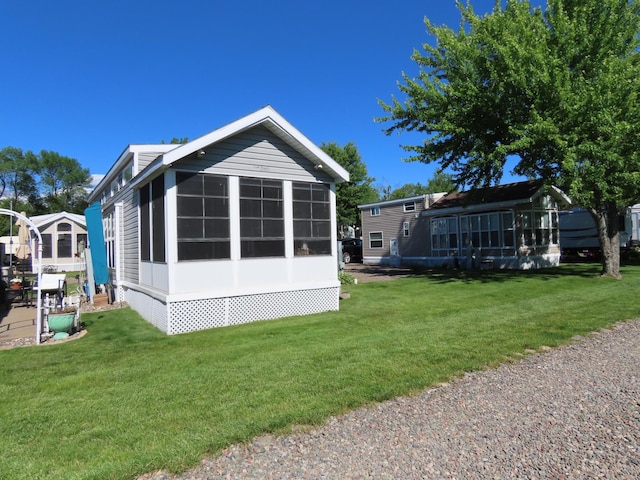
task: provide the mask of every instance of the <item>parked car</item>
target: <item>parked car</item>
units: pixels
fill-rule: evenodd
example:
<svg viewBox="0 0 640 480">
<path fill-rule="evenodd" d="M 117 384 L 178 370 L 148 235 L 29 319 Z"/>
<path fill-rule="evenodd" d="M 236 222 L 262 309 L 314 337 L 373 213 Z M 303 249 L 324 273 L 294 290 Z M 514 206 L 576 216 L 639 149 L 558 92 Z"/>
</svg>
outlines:
<svg viewBox="0 0 640 480">
<path fill-rule="evenodd" d="M 342 245 L 342 254 L 343 262 L 346 264 L 356 261 L 361 262 L 362 260 L 362 240 L 357 238 L 346 238 L 341 241 Z"/>
</svg>

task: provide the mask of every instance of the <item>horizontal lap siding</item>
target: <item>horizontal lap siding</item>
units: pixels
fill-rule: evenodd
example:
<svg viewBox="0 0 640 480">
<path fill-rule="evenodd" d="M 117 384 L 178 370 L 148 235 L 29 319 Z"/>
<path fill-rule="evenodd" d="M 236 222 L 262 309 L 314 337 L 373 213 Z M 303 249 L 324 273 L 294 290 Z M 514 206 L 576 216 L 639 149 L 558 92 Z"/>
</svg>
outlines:
<svg viewBox="0 0 640 480">
<path fill-rule="evenodd" d="M 138 166 L 138 173 L 140 172 L 154 160 L 162 154 L 158 152 L 142 152 L 137 154 Z"/>
<path fill-rule="evenodd" d="M 313 181 L 332 182 L 331 177 L 315 169 L 315 165 L 264 127 L 257 127 L 234 136 L 205 149 L 206 154 L 201 158 L 193 156 L 182 160 L 177 167 L 218 174 L 249 177 L 272 178 L 296 181 Z"/>
<path fill-rule="evenodd" d="M 422 202 L 416 202 L 416 212 L 411 215 L 407 213 L 404 221 L 410 222 L 410 233 L 409 237 L 404 237 L 403 232 L 400 233 L 399 240 L 399 245 L 400 255 L 404 257 L 422 257 L 430 254 L 430 233 L 429 222 L 427 218 L 419 215 L 422 210 Z M 416 218 L 416 214 L 418 214 L 418 218 Z"/>
<path fill-rule="evenodd" d="M 136 191 L 128 189 L 126 195 L 123 199 L 124 209 L 123 207 L 122 230 L 121 256 L 123 263 L 123 277 L 125 281 L 137 284 L 139 283 L 139 276 L 138 267 L 139 263 L 138 242 L 138 196 Z"/>
<path fill-rule="evenodd" d="M 428 223 L 425 218 L 419 215 L 423 208 L 423 201 L 416 201 L 416 210 L 412 212 L 404 212 L 404 207 L 402 203 L 385 206 L 380 206 L 380 216 L 371 216 L 371 208 L 362 209 L 363 241 L 363 256 L 370 257 L 388 256 L 390 254 L 389 243 L 392 238 L 398 238 L 400 256 L 422 256 L 427 254 L 428 230 Z M 369 233 L 383 231 L 383 248 L 370 248 Z M 404 238 L 403 223 L 408 221 L 410 225 L 410 236 Z"/>
</svg>

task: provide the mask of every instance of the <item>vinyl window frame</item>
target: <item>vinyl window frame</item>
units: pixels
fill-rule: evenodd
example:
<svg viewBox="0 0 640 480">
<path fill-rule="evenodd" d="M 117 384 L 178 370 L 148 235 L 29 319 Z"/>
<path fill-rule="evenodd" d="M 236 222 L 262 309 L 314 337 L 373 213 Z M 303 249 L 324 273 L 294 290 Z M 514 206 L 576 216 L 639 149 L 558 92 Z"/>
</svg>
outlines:
<svg viewBox="0 0 640 480">
<path fill-rule="evenodd" d="M 369 233 L 369 246 L 372 250 L 373 249 L 383 248 L 384 244 L 384 235 L 382 231 L 378 231 L 372 232 L 374 231 L 370 232 Z"/>
</svg>

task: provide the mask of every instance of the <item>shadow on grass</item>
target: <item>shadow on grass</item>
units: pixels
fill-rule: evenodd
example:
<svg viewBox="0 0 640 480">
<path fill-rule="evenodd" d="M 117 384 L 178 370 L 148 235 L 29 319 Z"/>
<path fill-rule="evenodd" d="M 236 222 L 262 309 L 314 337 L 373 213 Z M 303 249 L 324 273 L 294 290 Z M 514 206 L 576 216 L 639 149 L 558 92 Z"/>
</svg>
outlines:
<svg viewBox="0 0 640 480">
<path fill-rule="evenodd" d="M 451 269 L 425 269 L 415 268 L 412 277 L 417 278 L 422 277 L 436 283 L 464 282 L 512 282 L 521 279 L 537 278 L 543 280 L 549 280 L 558 278 L 571 276 L 587 278 L 595 277 L 601 275 L 601 265 L 594 263 L 589 263 L 585 264 L 571 264 L 554 267 L 526 270 L 519 270 L 477 269 L 473 270 Z"/>
</svg>

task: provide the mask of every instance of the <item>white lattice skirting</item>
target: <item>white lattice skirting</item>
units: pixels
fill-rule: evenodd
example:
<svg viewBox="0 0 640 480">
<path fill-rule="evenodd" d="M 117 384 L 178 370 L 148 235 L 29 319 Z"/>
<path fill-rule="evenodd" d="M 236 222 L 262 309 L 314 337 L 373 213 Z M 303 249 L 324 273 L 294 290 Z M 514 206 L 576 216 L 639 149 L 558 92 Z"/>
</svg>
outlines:
<svg viewBox="0 0 640 480">
<path fill-rule="evenodd" d="M 339 309 L 339 287 L 324 288 L 267 293 L 232 297 L 199 299 L 165 303 L 136 292 L 131 299 L 131 306 L 145 318 L 161 330 L 169 334 L 177 334 L 219 327 L 248 323 L 256 321 L 311 314 Z"/>
</svg>

